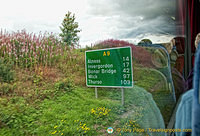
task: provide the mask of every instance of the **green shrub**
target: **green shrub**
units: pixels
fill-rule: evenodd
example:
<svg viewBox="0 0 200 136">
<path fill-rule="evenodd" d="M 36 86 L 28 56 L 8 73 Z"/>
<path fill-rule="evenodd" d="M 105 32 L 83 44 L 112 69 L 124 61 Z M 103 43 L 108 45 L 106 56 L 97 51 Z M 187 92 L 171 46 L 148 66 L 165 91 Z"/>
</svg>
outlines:
<svg viewBox="0 0 200 136">
<path fill-rule="evenodd" d="M 1 59 L 0 60 L 0 82 L 11 82 L 14 78 L 14 74 L 12 70 L 12 64 L 10 64 Z"/>
<path fill-rule="evenodd" d="M 72 91 L 74 88 L 75 87 L 73 82 L 72 79 L 69 79 L 67 78 L 63 80 L 56 83 L 55 83 L 54 87 L 55 85 L 55 90 L 57 91 L 61 91 L 59 90 L 64 91 Z"/>
<path fill-rule="evenodd" d="M 37 85 L 37 86 L 41 85 L 41 84 L 43 77 L 40 75 L 38 75 L 34 74 L 33 77 L 33 83 Z"/>
<path fill-rule="evenodd" d="M 0 95 L 4 95 L 8 94 L 13 93 L 15 88 L 16 88 L 16 84 L 12 85 L 13 84 L 4 83 L 0 83 Z"/>
<path fill-rule="evenodd" d="M 35 129 L 33 129 L 38 127 L 38 125 L 33 121 L 38 120 L 40 113 L 40 112 L 37 108 L 37 110 L 33 107 L 27 104 L 23 97 L 13 97 L 8 101 L 6 106 L 1 105 L 3 100 L 4 99 L 0 99 L 0 109 L 1 107 L 0 116 L 0 126 L 2 123 L 2 128 L 5 128 L 11 131 L 10 133 L 10 135 L 18 135 L 16 136 L 23 135 L 33 135 Z M 0 135 L 2 135 L 1 130 L 0 128 Z M 10 130 L 14 130 L 15 131 L 12 131 Z M 1 129 L 1 125 L 0 127 Z M 7 135 L 9 135 L 8 133 Z M 17 130 L 19 131 L 16 131 Z"/>
</svg>

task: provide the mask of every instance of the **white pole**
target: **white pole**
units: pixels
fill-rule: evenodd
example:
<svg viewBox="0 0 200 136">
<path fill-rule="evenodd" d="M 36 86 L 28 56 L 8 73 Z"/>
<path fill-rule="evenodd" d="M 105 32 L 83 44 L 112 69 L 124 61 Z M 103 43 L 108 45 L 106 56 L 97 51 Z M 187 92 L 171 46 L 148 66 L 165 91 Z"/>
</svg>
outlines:
<svg viewBox="0 0 200 136">
<path fill-rule="evenodd" d="M 98 98 L 98 94 L 97 87 L 95 87 L 95 94 L 96 98 Z"/>
<path fill-rule="evenodd" d="M 124 88 L 121 88 L 122 96 L 122 106 L 124 106 Z"/>
</svg>

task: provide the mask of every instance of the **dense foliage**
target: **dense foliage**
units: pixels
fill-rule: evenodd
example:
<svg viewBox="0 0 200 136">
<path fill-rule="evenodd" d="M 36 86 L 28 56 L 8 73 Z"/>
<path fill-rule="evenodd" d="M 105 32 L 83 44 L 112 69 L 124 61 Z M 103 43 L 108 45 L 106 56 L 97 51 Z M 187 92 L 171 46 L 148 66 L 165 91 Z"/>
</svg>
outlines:
<svg viewBox="0 0 200 136">
<path fill-rule="evenodd" d="M 45 34 L 40 33 L 37 35 L 32 33 L 28 33 L 24 30 L 11 33 L 9 33 L 6 31 L 1 30 L 0 33 L 0 57 L 1 57 L 8 60 L 11 59 L 16 65 L 24 67 L 32 67 L 39 64 L 44 65 L 52 65 L 64 52 L 67 48 L 63 46 L 61 42 L 53 34 L 49 34 L 45 33 Z"/>
<path fill-rule="evenodd" d="M 6 60 L 0 59 L 0 82 L 11 82 L 14 78 L 14 74 L 12 70 L 13 66 L 12 68 L 12 63 L 10 64 L 6 62 L 4 61 Z"/>
</svg>

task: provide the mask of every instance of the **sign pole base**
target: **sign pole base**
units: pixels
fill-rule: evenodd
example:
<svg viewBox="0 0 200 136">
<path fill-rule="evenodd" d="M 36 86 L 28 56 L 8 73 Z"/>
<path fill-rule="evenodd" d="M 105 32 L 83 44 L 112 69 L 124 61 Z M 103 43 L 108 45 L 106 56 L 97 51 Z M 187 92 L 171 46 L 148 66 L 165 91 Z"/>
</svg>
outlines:
<svg viewBox="0 0 200 136">
<path fill-rule="evenodd" d="M 122 106 L 124 106 L 124 88 L 121 88 L 122 96 Z"/>
<path fill-rule="evenodd" d="M 95 97 L 98 98 L 98 94 L 97 87 L 95 87 Z"/>
</svg>

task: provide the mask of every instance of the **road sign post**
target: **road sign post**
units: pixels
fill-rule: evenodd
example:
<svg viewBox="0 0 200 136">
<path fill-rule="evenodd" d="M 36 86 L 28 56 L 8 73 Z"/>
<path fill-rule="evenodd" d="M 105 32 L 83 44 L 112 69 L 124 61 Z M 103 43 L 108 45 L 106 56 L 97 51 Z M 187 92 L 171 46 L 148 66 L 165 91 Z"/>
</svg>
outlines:
<svg viewBox="0 0 200 136">
<path fill-rule="evenodd" d="M 124 88 L 121 88 L 122 96 L 122 106 L 124 106 Z"/>
<path fill-rule="evenodd" d="M 96 98 L 98 98 L 98 94 L 97 87 L 95 87 L 95 94 Z"/>
</svg>

